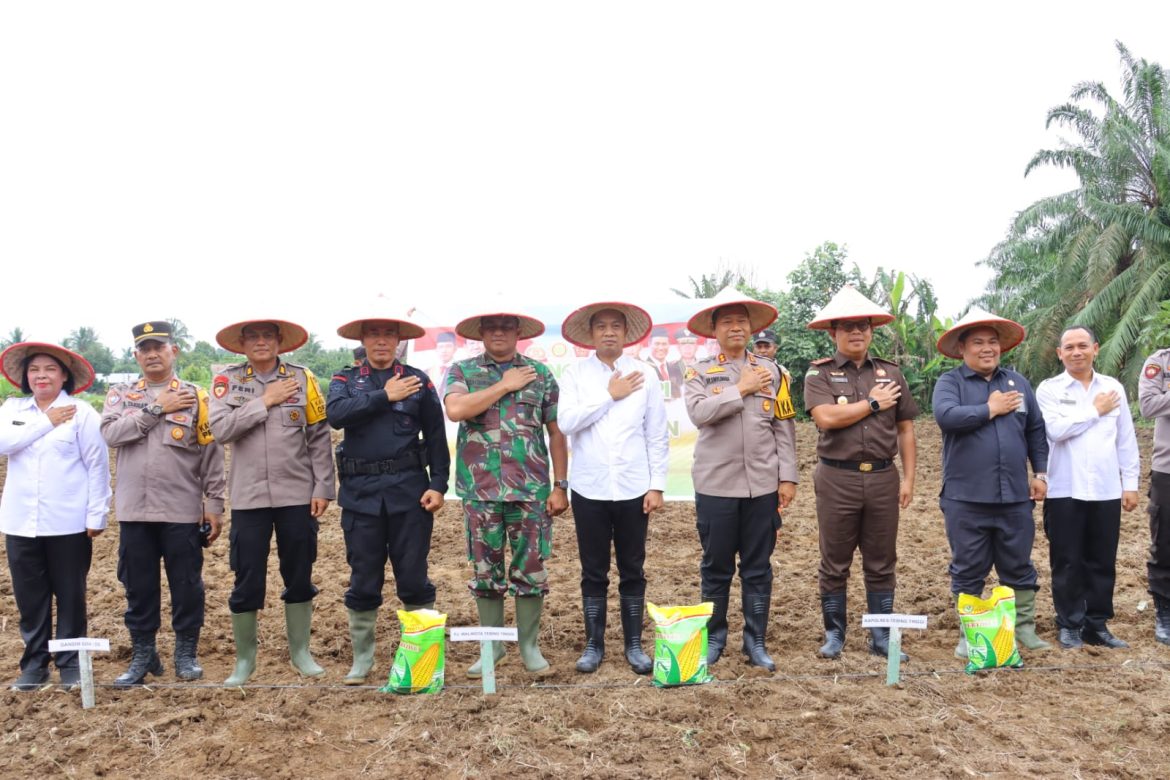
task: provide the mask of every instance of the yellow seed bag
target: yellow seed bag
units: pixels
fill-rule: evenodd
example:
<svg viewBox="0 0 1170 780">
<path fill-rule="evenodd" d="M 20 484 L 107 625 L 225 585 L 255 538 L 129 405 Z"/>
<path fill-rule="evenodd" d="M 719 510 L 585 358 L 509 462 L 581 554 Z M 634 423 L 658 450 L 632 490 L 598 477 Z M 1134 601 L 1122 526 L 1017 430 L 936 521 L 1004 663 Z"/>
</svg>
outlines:
<svg viewBox="0 0 1170 780">
<path fill-rule="evenodd" d="M 968 662 L 965 669 L 969 672 L 1004 666 L 1017 667 L 1024 666 L 1015 643 L 1015 628 L 1016 612 L 1014 591 L 1005 585 L 994 588 L 989 599 L 984 599 L 968 594 L 959 594 L 957 608 L 968 649 Z"/>
<path fill-rule="evenodd" d="M 713 603 L 707 602 L 691 606 L 659 607 L 647 601 L 647 610 L 655 625 L 655 650 L 653 672 L 653 685 L 661 687 L 707 683 L 713 679 L 707 668 L 708 621 L 713 611 Z"/>
<path fill-rule="evenodd" d="M 402 630 L 401 637 L 387 683 L 380 691 L 404 694 L 423 693 L 437 693 L 444 686 L 445 654 L 445 626 L 447 615 L 431 609 L 423 609 L 412 611 L 398 610 Z"/>
</svg>

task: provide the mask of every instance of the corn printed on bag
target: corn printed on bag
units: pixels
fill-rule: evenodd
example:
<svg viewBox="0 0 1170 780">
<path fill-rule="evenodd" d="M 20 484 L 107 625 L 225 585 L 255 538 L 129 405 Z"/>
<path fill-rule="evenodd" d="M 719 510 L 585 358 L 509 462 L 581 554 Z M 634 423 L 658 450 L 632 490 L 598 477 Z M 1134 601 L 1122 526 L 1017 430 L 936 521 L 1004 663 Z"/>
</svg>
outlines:
<svg viewBox="0 0 1170 780">
<path fill-rule="evenodd" d="M 957 607 L 968 650 L 968 662 L 965 669 L 969 672 L 998 667 L 1021 667 L 1023 663 L 1016 646 L 1015 635 L 1016 608 L 1014 590 L 1005 586 L 997 586 L 987 600 L 967 594 L 959 594 Z"/>
<path fill-rule="evenodd" d="M 709 602 L 691 606 L 671 607 L 659 607 L 647 601 L 647 610 L 655 624 L 655 647 L 653 671 L 653 685 L 661 687 L 707 683 L 714 678 L 708 672 L 707 659 L 708 640 L 707 625 L 713 610 L 713 604 Z"/>
<path fill-rule="evenodd" d="M 387 683 L 380 691 L 404 694 L 425 693 L 437 693 L 443 688 L 445 663 L 445 627 L 447 615 L 431 609 L 422 609 L 413 611 L 398 610 L 402 630 L 401 637 Z"/>
</svg>

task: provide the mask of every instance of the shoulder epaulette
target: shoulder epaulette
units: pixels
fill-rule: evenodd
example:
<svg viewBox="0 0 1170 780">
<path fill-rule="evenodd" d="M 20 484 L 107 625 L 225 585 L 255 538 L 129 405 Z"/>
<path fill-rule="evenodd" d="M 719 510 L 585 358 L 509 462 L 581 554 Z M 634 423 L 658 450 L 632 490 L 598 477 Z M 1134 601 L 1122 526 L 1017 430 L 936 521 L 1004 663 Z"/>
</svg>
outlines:
<svg viewBox="0 0 1170 780">
<path fill-rule="evenodd" d="M 818 359 L 810 362 L 810 365 L 814 365 L 819 366 L 830 362 L 834 359 L 831 357 L 827 357 L 825 358 Z"/>
<path fill-rule="evenodd" d="M 898 367 L 898 362 L 881 357 L 870 355 L 871 360 L 877 363 L 882 363 L 896 367 Z"/>
</svg>

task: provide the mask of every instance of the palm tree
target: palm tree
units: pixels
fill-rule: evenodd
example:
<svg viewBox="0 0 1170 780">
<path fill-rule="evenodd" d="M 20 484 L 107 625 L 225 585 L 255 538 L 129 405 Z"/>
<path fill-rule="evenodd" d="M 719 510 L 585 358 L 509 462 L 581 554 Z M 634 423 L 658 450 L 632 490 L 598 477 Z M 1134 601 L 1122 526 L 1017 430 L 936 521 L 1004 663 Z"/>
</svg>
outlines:
<svg viewBox="0 0 1170 780">
<path fill-rule="evenodd" d="M 1134 58 L 1122 43 L 1116 42 L 1122 65 L 1123 98 L 1116 100 L 1100 82 L 1085 82 L 1074 87 L 1069 102 L 1049 110 L 1047 124 L 1075 132 L 1076 142 L 1035 153 L 1024 174 L 1046 165 L 1074 170 L 1080 183 L 1075 190 L 1039 200 L 1018 215 L 1008 234 L 986 261 L 997 274 L 980 303 L 1021 320 L 1031 332 L 1017 358 L 1022 369 L 1039 376 L 1055 370 L 1054 347 L 1063 328 L 1076 322 L 1094 328 L 1102 345 L 1097 367 L 1104 373 L 1132 378 L 1142 358 L 1143 330 L 1149 317 L 1170 294 L 1170 79 L 1163 66 Z"/>
<path fill-rule="evenodd" d="M 22 328 L 18 326 L 11 330 L 7 337 L 0 341 L 0 349 L 5 348 L 14 344 L 22 342 L 26 340 L 26 338 Z"/>
<path fill-rule="evenodd" d="M 178 346 L 181 352 L 187 352 L 190 347 L 190 333 L 188 327 L 180 320 L 176 318 L 167 320 L 171 327 L 171 337 L 176 346 Z"/>
<path fill-rule="evenodd" d="M 63 346 L 80 354 L 84 354 L 96 345 L 101 344 L 95 329 L 87 326 L 80 326 L 69 334 L 63 341 Z"/>
</svg>

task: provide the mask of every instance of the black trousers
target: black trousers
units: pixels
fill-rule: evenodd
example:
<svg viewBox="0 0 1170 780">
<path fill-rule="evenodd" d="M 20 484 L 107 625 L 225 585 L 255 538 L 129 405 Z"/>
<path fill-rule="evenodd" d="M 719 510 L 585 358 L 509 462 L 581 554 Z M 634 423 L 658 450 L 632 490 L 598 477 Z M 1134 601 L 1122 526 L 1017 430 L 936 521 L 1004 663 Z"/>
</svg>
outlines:
<svg viewBox="0 0 1170 780">
<path fill-rule="evenodd" d="M 229 598 L 229 609 L 236 614 L 262 609 L 265 605 L 267 566 L 272 536 L 275 530 L 280 571 L 284 585 L 281 597 L 286 603 L 300 603 L 311 600 L 319 591 L 312 583 L 312 567 L 317 555 L 318 520 L 311 516 L 309 504 L 285 507 L 241 510 L 233 510 L 231 516 L 229 561 L 232 571 L 236 574 L 234 587 Z"/>
<path fill-rule="evenodd" d="M 20 662 L 20 670 L 47 669 L 50 658 L 48 643 L 51 638 L 62 639 L 84 637 L 87 631 L 86 582 L 92 558 L 92 541 L 85 532 L 57 536 L 29 537 L 6 535 L 6 550 L 15 599 L 20 615 L 19 628 L 25 647 Z M 78 667 L 77 652 L 58 652 L 55 657 L 57 669 Z M 56 598 L 56 631 L 53 635 L 53 602 Z"/>
<path fill-rule="evenodd" d="M 703 551 L 701 566 L 702 598 L 720 598 L 728 596 L 738 553 L 739 571 L 743 593 L 770 594 L 773 577 L 770 557 L 775 548 L 776 534 L 781 524 L 778 491 L 754 498 L 733 498 L 696 494 L 697 527 Z"/>
<path fill-rule="evenodd" d="M 1044 504 L 1043 517 L 1045 533 L 1050 543 L 1051 587 L 1057 626 L 1063 628 L 1101 630 L 1114 615 L 1113 604 L 1116 559 L 1120 528 L 1121 500 L 1085 501 L 1069 498 L 1047 498 Z"/>
<path fill-rule="evenodd" d="M 384 510 L 378 515 L 365 514 L 343 508 L 341 521 L 346 547 L 347 561 L 351 569 L 350 585 L 345 594 L 345 607 L 357 611 L 375 610 L 384 603 L 382 593 L 385 580 L 385 567 L 388 559 L 393 569 L 397 595 L 404 604 L 419 605 L 434 602 L 436 590 L 428 575 L 428 558 L 433 528 L 433 516 L 416 503 L 406 511 L 389 513 Z"/>
<path fill-rule="evenodd" d="M 1037 573 L 1031 559 L 1035 530 L 1032 501 L 1003 504 L 969 502 L 940 498 L 940 507 L 944 514 L 946 535 L 953 554 L 949 568 L 952 592 L 981 596 L 993 564 L 1000 582 L 1016 590 L 1038 590 Z"/>
<path fill-rule="evenodd" d="M 594 500 L 573 492 L 571 499 L 581 565 L 581 590 L 584 597 L 607 597 L 609 579 L 611 542 L 616 557 L 619 576 L 619 593 L 622 598 L 644 598 L 646 587 L 644 572 L 645 548 L 649 517 L 642 510 L 644 497 L 618 501 Z"/>
<path fill-rule="evenodd" d="M 1149 558 L 1147 563 L 1148 589 L 1151 594 L 1170 600 L 1170 473 L 1151 471 L 1148 510 L 1151 542 Z"/>
<path fill-rule="evenodd" d="M 159 629 L 161 621 L 160 557 L 164 563 L 171 596 L 172 627 L 176 634 L 197 632 L 203 626 L 204 616 L 205 592 L 202 576 L 203 554 L 197 523 L 139 522 L 119 522 L 118 577 L 126 589 L 127 608 L 124 614 L 125 623 L 129 632 L 154 634 Z"/>
</svg>

